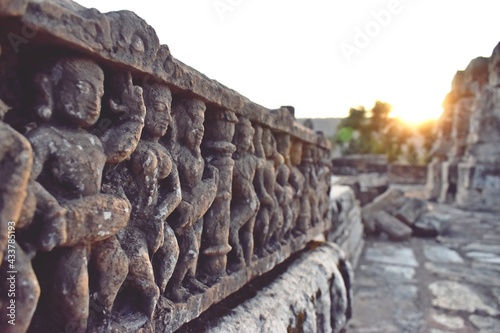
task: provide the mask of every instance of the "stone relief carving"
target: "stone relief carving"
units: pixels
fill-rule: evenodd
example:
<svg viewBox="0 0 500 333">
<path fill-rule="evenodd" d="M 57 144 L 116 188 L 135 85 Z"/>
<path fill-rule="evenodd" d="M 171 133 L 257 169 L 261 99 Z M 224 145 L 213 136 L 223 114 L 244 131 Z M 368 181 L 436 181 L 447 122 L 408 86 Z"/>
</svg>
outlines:
<svg viewBox="0 0 500 333">
<path fill-rule="evenodd" d="M 160 294 L 165 291 L 167 283 L 173 272 L 179 253 L 177 242 L 173 230 L 165 220 L 181 201 L 181 194 L 179 177 L 176 166 L 166 148 L 158 141 L 166 134 L 171 122 L 171 106 L 172 96 L 168 87 L 158 83 L 145 83 L 143 87 L 144 101 L 146 109 L 145 124 L 141 139 L 136 148 L 128 160 L 109 168 L 106 177 L 110 186 L 116 185 L 121 187 L 132 206 L 130 221 L 126 227 L 118 232 L 117 237 L 128 259 L 121 262 L 128 265 L 127 286 L 137 290 L 143 303 L 143 312 L 151 319 Z"/>
<path fill-rule="evenodd" d="M 107 330 L 113 318 L 138 311 L 151 321 L 163 292 L 171 303 L 162 302 L 162 307 L 171 307 L 208 288 L 197 280 L 200 249 L 210 256 L 218 255 L 218 259 L 205 267 L 214 272 L 225 266 L 224 256 L 229 256 L 228 272 L 233 273 L 276 251 L 292 237 L 291 232 L 296 223 L 308 223 L 301 231 L 312 223 L 308 214 L 300 216 L 301 209 L 319 205 L 304 188 L 315 182 L 307 180 L 315 175 L 311 152 L 301 164 L 302 143 L 283 133 L 276 134 L 276 140 L 271 129 L 242 117 L 234 127 L 235 119 L 229 114 L 213 122 L 229 128 L 223 139 L 216 130 L 204 146 L 215 153 L 203 155 L 201 150 L 204 133 L 205 104 L 198 99 L 174 97 L 166 84 L 145 82 L 142 87 L 134 85 L 131 74 L 102 70 L 94 61 L 76 56 L 57 59 L 47 65 L 34 76 L 37 91 L 35 111 L 40 119 L 35 127 L 26 134 L 27 139 L 3 123 L 1 133 L 9 140 L 19 142 L 8 146 L 18 153 L 16 174 L 8 188 L 18 200 L 2 207 L 2 227 L 9 220 L 17 221 L 17 227 L 26 229 L 30 235 L 25 243 L 29 253 L 18 250 L 18 271 L 26 278 L 25 294 L 31 293 L 20 305 L 26 315 L 22 331 L 26 331 L 36 307 L 41 288 L 43 295 L 39 302 L 52 306 L 38 309 L 31 325 L 36 328 L 64 329 L 68 324 L 77 332 Z M 203 246 L 204 214 L 210 209 L 215 214 L 225 206 L 210 207 L 218 195 L 220 204 L 231 202 L 227 238 L 218 241 L 221 245 Z M 103 100 L 103 114 L 111 116 L 111 125 L 97 130 Z M 206 233 L 217 234 L 217 221 L 209 218 Z M 218 185 L 230 184 L 229 195 L 218 191 Z M 103 309 L 96 314 L 91 312 L 96 303 Z M 219 180 L 219 171 L 224 172 L 224 180 Z M 30 268 L 33 257 L 35 269 Z M 3 156 L 11 154 L 4 149 Z"/>
<path fill-rule="evenodd" d="M 186 300 L 190 292 L 203 292 L 206 287 L 197 280 L 191 269 L 196 266 L 200 248 L 199 239 L 201 232 L 198 237 L 195 228 L 203 224 L 202 217 L 209 208 L 215 198 L 219 173 L 217 169 L 210 164 L 206 165 L 201 153 L 200 147 L 204 133 L 203 123 L 204 119 L 205 105 L 202 101 L 195 99 L 184 99 L 173 103 L 172 111 L 177 137 L 172 146 L 172 156 L 178 167 L 180 182 L 182 186 L 182 200 L 168 220 L 172 227 L 179 243 L 179 259 L 172 276 L 167 286 L 167 297 L 177 302 Z M 185 288 L 184 284 L 188 287 L 189 291 Z"/>
<path fill-rule="evenodd" d="M 313 161 L 315 161 L 316 171 L 318 181 L 318 185 L 317 192 L 318 193 L 317 208 L 319 216 L 319 221 L 331 221 L 332 216 L 330 216 L 331 210 L 329 209 L 330 205 L 330 189 L 331 185 L 330 179 L 332 175 L 332 170 L 331 161 L 329 157 L 329 151 L 318 147 L 313 147 Z"/>
<path fill-rule="evenodd" d="M 236 147 L 233 157 L 235 163 L 233 171 L 231 211 L 231 221 L 229 231 L 229 243 L 232 248 L 228 255 L 229 265 L 229 270 L 234 272 L 239 270 L 246 266 L 251 265 L 254 248 L 253 232 L 256 216 L 260 206 L 259 198 L 257 196 L 256 190 L 260 192 L 264 191 L 262 181 L 255 180 L 257 171 L 262 165 L 262 160 L 254 155 L 255 150 L 253 142 L 255 131 L 250 121 L 246 118 L 241 117 L 236 125 L 236 129 L 233 142 Z"/>
<path fill-rule="evenodd" d="M 281 209 L 281 213 L 283 217 L 283 226 L 278 238 L 281 242 L 285 242 L 290 239 L 295 220 L 295 210 L 293 207 L 294 198 L 296 191 L 295 189 L 289 181 L 291 173 L 292 165 L 290 159 L 291 140 L 289 134 L 278 134 L 276 137 L 278 151 L 283 158 L 283 161 L 279 161 L 277 168 L 277 180 L 275 192 Z"/>
<path fill-rule="evenodd" d="M 209 285 L 216 283 L 218 279 L 226 275 L 227 255 L 231 249 L 229 242 L 229 231 L 231 223 L 231 211 L 230 206 L 232 195 L 232 183 L 234 163 L 232 156 L 236 149 L 232 142 L 235 131 L 235 124 L 239 121 L 233 111 L 225 110 L 212 110 L 206 111 L 205 123 L 206 133 L 202 144 L 203 150 L 203 155 L 207 162 L 217 168 L 219 174 L 215 199 L 204 217 L 202 234 L 200 263 L 197 268 L 196 275 L 200 280 Z"/>
<path fill-rule="evenodd" d="M 40 294 L 40 286 L 31 264 L 32 251 L 26 251 L 20 244 L 16 237 L 21 230 L 29 226 L 34 215 L 36 204 L 32 185 L 29 181 L 32 167 L 33 159 L 32 149 L 28 141 L 23 136 L 8 125 L 2 122 L 3 118 L 9 107 L 0 100 L 0 140 L 1 144 L 0 149 L 0 191 L 1 195 L 0 204 L 0 260 L 0 276 L 1 280 L 0 313 L 3 319 L 0 323 L 0 332 L 25 332 L 28 328 L 33 315 L 35 311 Z M 8 323 L 11 304 L 6 291 L 10 289 L 13 282 L 17 290 L 16 305 L 16 310 L 23 315 L 14 326 Z M 17 270 L 17 281 L 12 279 L 12 275 L 8 272 Z"/>
<path fill-rule="evenodd" d="M 261 165 L 257 170 L 257 175 L 255 185 L 258 190 L 258 195 L 260 203 L 260 208 L 257 215 L 254 233 L 255 243 L 255 252 L 258 257 L 263 257 L 272 251 L 271 242 L 277 243 L 277 235 L 279 228 L 283 226 L 282 216 L 278 206 L 278 200 L 275 193 L 275 187 L 276 177 L 274 156 L 276 148 L 275 144 L 272 140 L 272 135 L 270 129 L 257 125 L 254 140 L 254 144 L 256 148 L 256 155 L 260 160 Z"/>
<path fill-rule="evenodd" d="M 310 206 L 306 194 L 304 193 L 305 177 L 299 168 L 302 157 L 302 142 L 297 140 L 292 140 L 290 151 L 290 161 L 291 165 L 289 183 L 294 188 L 293 205 L 292 213 L 293 211 L 292 228 L 296 236 L 305 233 L 310 225 Z"/>
<path fill-rule="evenodd" d="M 43 1 L 35 18 L 31 11 L 16 14 L 12 21 L 28 14 L 33 25 L 40 25 L 48 32 L 19 49 L 22 57 L 3 48 L 0 72 L 5 81 L 18 80 L 0 84 L 0 98 L 12 105 L 12 116 L 0 121 L 0 259 L 0 314 L 5 318 L 8 284 L 10 227 L 15 227 L 17 286 L 16 296 L 17 318 L 15 329 L 0 322 L 1 332 L 64 332 L 153 331 L 174 330 L 188 320 L 303 248 L 308 240 L 300 236 L 312 225 L 325 217 L 325 200 L 306 187 L 320 187 L 327 171 L 318 167 L 314 148 L 317 136 L 294 126 L 290 106 L 271 111 L 263 108 L 179 62 L 171 56 L 166 45 L 160 46 L 153 29 L 131 12 L 103 14 L 74 5 Z M 26 64 L 41 46 L 43 55 L 31 64 Z M 10 107 L 0 101 L 0 120 Z M 53 18 L 65 15 L 70 23 L 60 22 Z M 12 28 L 0 22 L 3 33 Z"/>
<path fill-rule="evenodd" d="M 317 194 L 318 186 L 318 178 L 313 159 L 313 149 L 312 145 L 304 144 L 303 147 L 301 162 L 298 167 L 304 177 L 304 188 L 303 201 L 301 211 L 301 215 L 298 222 L 303 224 L 302 229 L 306 232 L 310 226 L 314 226 L 319 222 L 320 216 L 318 208 L 318 197 L 321 196 Z"/>
<path fill-rule="evenodd" d="M 53 270 L 44 272 L 46 281 L 43 300 L 52 305 L 46 309 L 49 319 L 58 327 L 72 321 L 78 331 L 85 331 L 89 312 L 88 262 L 91 252 L 98 252 L 102 260 L 112 267 L 122 252 L 113 235 L 126 225 L 130 215 L 130 204 L 126 198 L 113 194 L 101 193 L 101 181 L 105 163 L 117 163 L 127 158 L 137 145 L 144 123 L 145 110 L 142 99 L 142 89 L 133 85 L 130 74 L 117 79 L 117 90 L 121 91 L 120 104 L 110 99 L 110 108 L 116 112 L 120 111 L 126 114 L 124 120 L 106 131 L 100 139 L 85 129 L 95 123 L 100 116 L 101 99 L 104 93 L 104 73 L 98 65 L 88 59 L 77 57 L 60 58 L 37 76 L 38 87 L 45 103 L 36 106 L 36 111 L 48 121 L 27 134 L 33 149 L 34 161 L 31 177 L 35 183 L 35 191 L 40 219 L 34 222 L 41 224 L 35 243 L 40 251 L 50 251 L 45 259 L 53 260 Z M 109 282 L 108 265 L 97 265 L 97 276 L 104 281 L 97 284 L 102 288 L 100 292 L 110 300 L 115 296 L 118 290 L 117 286 Z M 91 246 L 99 241 L 108 242 L 107 246 Z"/>
</svg>

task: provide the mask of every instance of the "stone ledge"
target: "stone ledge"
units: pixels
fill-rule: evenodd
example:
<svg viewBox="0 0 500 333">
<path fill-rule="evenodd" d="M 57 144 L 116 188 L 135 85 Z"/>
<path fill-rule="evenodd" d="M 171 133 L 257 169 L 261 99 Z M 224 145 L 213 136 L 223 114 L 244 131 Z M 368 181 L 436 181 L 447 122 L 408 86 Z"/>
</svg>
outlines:
<svg viewBox="0 0 500 333">
<path fill-rule="evenodd" d="M 86 8 L 70 0 L 48 1 L 23 1 L 23 6 L 16 8 L 7 5 L 0 7 L 0 15 L 20 18 L 19 36 L 24 27 L 36 32 L 29 43 L 57 46 L 63 45 L 115 66 L 121 67 L 138 75 L 145 76 L 144 80 L 158 81 L 168 84 L 171 88 L 199 98 L 216 108 L 231 110 L 239 115 L 243 114 L 253 121 L 289 134 L 309 143 L 330 149 L 331 145 L 327 138 L 317 134 L 294 120 L 292 108 L 284 106 L 273 111 L 251 101 L 239 93 L 208 77 L 173 57 L 167 45 L 161 45 L 154 29 L 133 12 L 127 11 L 110 12 L 104 14 L 93 8 Z"/>
<path fill-rule="evenodd" d="M 203 325 L 206 327 L 197 327 L 198 332 L 284 332 L 288 331 L 307 332 L 319 331 L 324 332 L 342 332 L 350 315 L 350 297 L 349 292 L 351 277 L 351 271 L 346 264 L 342 250 L 336 245 L 332 243 L 322 243 L 313 249 L 303 253 L 289 266 L 287 270 L 268 286 L 257 292 L 256 296 L 244 302 L 233 309 L 226 315 L 220 318 L 216 318 Z"/>
<path fill-rule="evenodd" d="M 304 249 L 316 236 L 329 229 L 325 222 L 308 231 L 307 235 L 303 235 L 290 241 L 290 243 L 282 246 L 280 250 L 256 261 L 253 266 L 221 278 L 217 283 L 212 286 L 204 293 L 191 296 L 186 303 L 175 304 L 172 312 L 168 309 L 158 307 L 154 320 L 156 324 L 155 332 L 163 332 L 168 333 L 173 332 L 179 328 L 185 323 L 190 321 L 196 318 L 211 306 L 216 304 L 237 291 L 253 279 L 266 273 L 285 261 L 293 254 Z M 342 250 L 338 250 L 340 254 Z"/>
</svg>

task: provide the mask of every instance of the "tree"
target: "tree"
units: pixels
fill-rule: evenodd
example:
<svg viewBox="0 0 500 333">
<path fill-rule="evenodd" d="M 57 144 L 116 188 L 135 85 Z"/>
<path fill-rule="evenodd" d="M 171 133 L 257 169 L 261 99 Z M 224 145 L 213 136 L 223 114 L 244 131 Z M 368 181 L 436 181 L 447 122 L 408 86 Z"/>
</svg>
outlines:
<svg viewBox="0 0 500 333">
<path fill-rule="evenodd" d="M 335 142 L 341 145 L 342 149 L 344 155 L 353 154 L 385 154 L 389 162 L 393 162 L 402 159 L 407 163 L 414 164 L 428 163 L 429 159 L 430 150 L 435 139 L 435 131 L 436 121 L 428 122 L 421 125 L 416 129 L 406 124 L 397 118 L 390 117 L 392 106 L 388 103 L 380 101 L 376 101 L 373 107 L 369 112 L 363 107 L 350 108 L 348 117 L 341 121 L 339 125 Z"/>
</svg>

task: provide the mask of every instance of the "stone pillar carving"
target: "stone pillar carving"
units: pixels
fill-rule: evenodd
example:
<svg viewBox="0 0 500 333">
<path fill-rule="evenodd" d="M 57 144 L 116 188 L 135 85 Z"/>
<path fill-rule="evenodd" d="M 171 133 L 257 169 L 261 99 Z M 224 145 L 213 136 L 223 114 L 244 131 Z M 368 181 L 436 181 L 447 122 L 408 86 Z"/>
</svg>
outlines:
<svg viewBox="0 0 500 333">
<path fill-rule="evenodd" d="M 229 235 L 230 213 L 230 203 L 232 195 L 232 187 L 231 186 L 234 163 L 232 155 L 236 148 L 231 142 L 233 138 L 237 121 L 237 117 L 232 111 L 226 110 L 207 110 L 205 124 L 206 132 L 204 141 L 202 145 L 203 153 L 207 163 L 213 166 L 219 170 L 219 181 L 217 185 L 217 193 L 215 199 L 210 208 L 205 215 L 201 246 L 201 255 L 198 268 L 198 273 L 201 280 L 210 284 L 226 273 L 227 255 L 231 249 L 228 242 Z"/>
</svg>

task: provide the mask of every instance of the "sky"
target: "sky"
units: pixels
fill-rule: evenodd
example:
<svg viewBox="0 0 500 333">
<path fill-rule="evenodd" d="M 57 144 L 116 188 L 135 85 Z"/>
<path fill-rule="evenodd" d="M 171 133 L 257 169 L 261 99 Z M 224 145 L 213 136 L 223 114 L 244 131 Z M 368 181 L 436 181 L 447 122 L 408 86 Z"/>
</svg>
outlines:
<svg viewBox="0 0 500 333">
<path fill-rule="evenodd" d="M 101 12 L 127 9 L 135 12 L 149 23 L 156 31 L 162 44 L 168 45 L 174 57 L 265 107 L 272 109 L 285 105 L 294 105 L 296 118 L 345 117 L 351 107 L 364 106 L 369 110 L 378 99 L 393 105 L 393 116 L 412 122 L 438 118 L 442 111 L 441 104 L 451 85 L 451 81 L 457 70 L 463 70 L 473 58 L 480 56 L 489 57 L 500 39 L 500 0 L 233 0 L 105 0 L 77 0 L 82 6 L 97 8 Z"/>
</svg>

